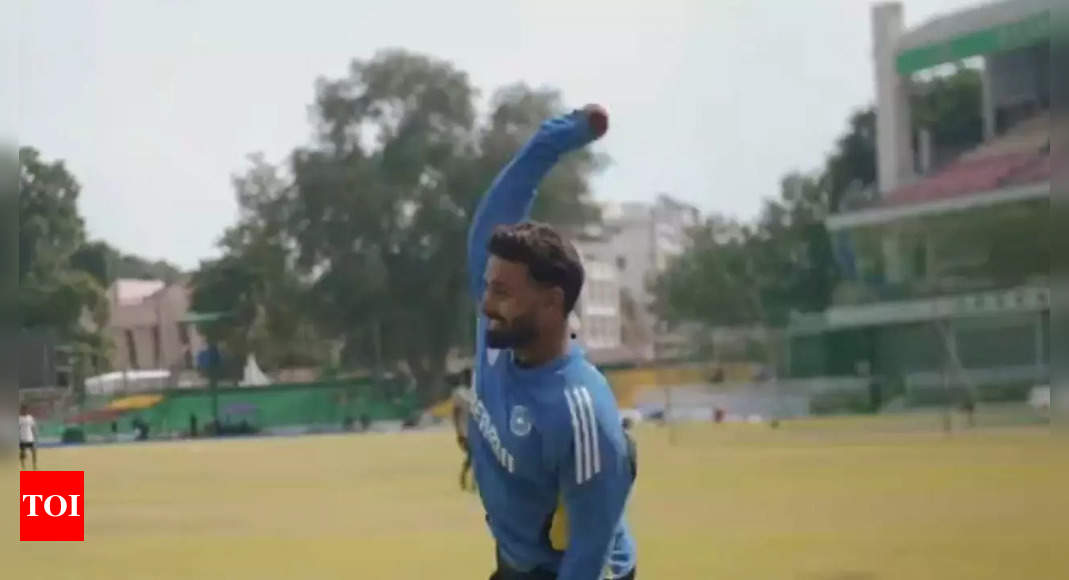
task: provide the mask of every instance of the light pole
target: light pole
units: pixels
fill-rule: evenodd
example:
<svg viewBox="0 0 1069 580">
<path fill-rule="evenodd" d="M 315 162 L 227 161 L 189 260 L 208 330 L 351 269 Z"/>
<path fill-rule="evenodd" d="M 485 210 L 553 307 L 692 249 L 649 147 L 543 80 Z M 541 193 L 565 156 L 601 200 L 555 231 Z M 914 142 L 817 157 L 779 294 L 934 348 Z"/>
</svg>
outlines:
<svg viewBox="0 0 1069 580">
<path fill-rule="evenodd" d="M 209 383 L 209 391 L 211 395 L 212 417 L 217 430 L 219 426 L 218 399 L 218 372 L 221 361 L 221 357 L 218 352 L 218 347 L 212 331 L 219 322 L 233 317 L 230 312 L 202 312 L 188 311 L 179 321 L 183 323 L 196 324 L 205 330 L 204 334 L 207 344 L 207 357 L 204 365 L 207 371 Z"/>
</svg>

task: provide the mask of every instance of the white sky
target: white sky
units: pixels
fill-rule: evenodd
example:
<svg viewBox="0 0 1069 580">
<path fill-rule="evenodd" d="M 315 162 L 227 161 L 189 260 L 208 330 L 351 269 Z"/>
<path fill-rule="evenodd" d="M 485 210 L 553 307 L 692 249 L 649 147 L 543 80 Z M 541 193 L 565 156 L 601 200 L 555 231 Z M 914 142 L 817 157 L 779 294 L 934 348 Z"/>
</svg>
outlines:
<svg viewBox="0 0 1069 580">
<path fill-rule="evenodd" d="M 16 87 L 0 86 L 0 100 L 16 95 L 19 142 L 39 148 L 47 159 L 63 158 L 83 185 L 81 208 L 91 235 L 148 258 L 165 258 L 187 268 L 217 253 L 214 246 L 221 232 L 237 218 L 230 176 L 245 169 L 245 154 L 260 150 L 275 162 L 311 135 L 307 114 L 317 76 L 340 77 L 353 57 L 367 58 L 382 47 L 402 47 L 454 61 L 487 96 L 499 86 L 517 81 L 558 87 L 571 106 L 600 101 L 610 110 L 612 130 L 600 145 L 615 162 L 595 183 L 595 195 L 602 200 L 642 200 L 664 191 L 709 210 L 745 218 L 754 215 L 762 198 L 777 195 L 779 177 L 789 170 L 818 168 L 852 111 L 873 99 L 868 0 L 593 0 L 509 2 L 505 0 L 387 1 L 19 0 L 18 37 L 17 63 Z M 905 8 L 908 25 L 981 0 L 911 0 Z"/>
</svg>

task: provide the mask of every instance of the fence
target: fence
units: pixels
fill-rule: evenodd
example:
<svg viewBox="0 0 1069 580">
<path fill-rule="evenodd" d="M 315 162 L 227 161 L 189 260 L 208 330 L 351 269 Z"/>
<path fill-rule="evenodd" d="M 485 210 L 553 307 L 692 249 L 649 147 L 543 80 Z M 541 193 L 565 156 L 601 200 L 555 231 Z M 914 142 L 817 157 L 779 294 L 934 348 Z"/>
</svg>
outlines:
<svg viewBox="0 0 1069 580">
<path fill-rule="evenodd" d="M 100 397 L 94 398 L 83 408 L 69 410 L 61 416 L 42 422 L 42 435 L 47 438 L 59 438 L 73 416 L 88 438 L 116 436 L 113 429 L 128 434 L 135 420 L 145 423 L 151 437 L 174 437 L 186 435 L 191 431 L 194 417 L 200 432 L 212 421 L 217 406 L 220 423 L 224 425 L 246 424 L 262 432 L 275 433 L 341 430 L 351 424 L 362 421 L 403 421 L 411 417 L 417 406 L 410 396 L 384 397 L 379 393 L 394 392 L 366 380 L 358 380 L 255 387 L 220 387 L 214 395 L 209 389 L 188 389 L 164 391 L 160 402 L 143 409 L 107 411 L 110 401 Z"/>
</svg>

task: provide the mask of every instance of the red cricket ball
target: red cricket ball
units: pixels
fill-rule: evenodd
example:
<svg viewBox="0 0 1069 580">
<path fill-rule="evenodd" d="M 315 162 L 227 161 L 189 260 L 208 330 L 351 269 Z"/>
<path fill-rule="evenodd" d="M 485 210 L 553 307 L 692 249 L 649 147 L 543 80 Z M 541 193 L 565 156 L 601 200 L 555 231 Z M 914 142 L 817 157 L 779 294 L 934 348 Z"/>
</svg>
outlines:
<svg viewBox="0 0 1069 580">
<path fill-rule="evenodd" d="M 588 123 L 596 138 L 602 137 L 608 131 L 608 114 L 602 106 L 595 104 L 588 104 L 583 109 L 588 116 Z"/>
</svg>

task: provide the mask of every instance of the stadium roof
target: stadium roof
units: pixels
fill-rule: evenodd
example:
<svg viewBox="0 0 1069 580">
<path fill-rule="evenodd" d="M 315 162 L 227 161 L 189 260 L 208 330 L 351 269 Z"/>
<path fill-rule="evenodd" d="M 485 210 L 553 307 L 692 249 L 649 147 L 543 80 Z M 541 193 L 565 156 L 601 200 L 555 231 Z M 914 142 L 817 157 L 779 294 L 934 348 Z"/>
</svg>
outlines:
<svg viewBox="0 0 1069 580">
<path fill-rule="evenodd" d="M 968 210 L 979 207 L 1049 197 L 1050 188 L 1051 160 L 1049 154 L 1020 155 L 1011 154 L 1000 158 L 958 162 L 936 175 L 890 193 L 875 206 L 862 210 L 831 215 L 826 221 L 827 227 L 832 230 L 891 222 L 914 217 Z"/>
<path fill-rule="evenodd" d="M 961 156 L 942 170 L 884 194 L 871 206 L 855 211 L 839 213 L 829 217 L 826 224 L 830 230 L 889 222 L 916 216 L 966 210 L 976 207 L 1048 196 L 1051 171 L 1049 117 L 1042 115 L 1019 124 L 1001 137 L 983 144 Z"/>
<path fill-rule="evenodd" d="M 1025 185 L 1049 179 L 1049 154 L 1037 153 L 1010 153 L 998 157 L 958 161 L 935 175 L 886 194 L 880 202 L 880 207 L 892 207 L 924 203 L 991 192 L 1015 185 Z"/>
<path fill-rule="evenodd" d="M 1056 0 L 1005 0 L 980 5 L 975 7 L 936 17 L 913 29 L 905 32 L 899 41 L 898 70 L 901 74 L 907 74 L 941 64 L 984 54 L 1014 49 L 1044 41 L 1050 37 L 1050 11 Z"/>
</svg>

